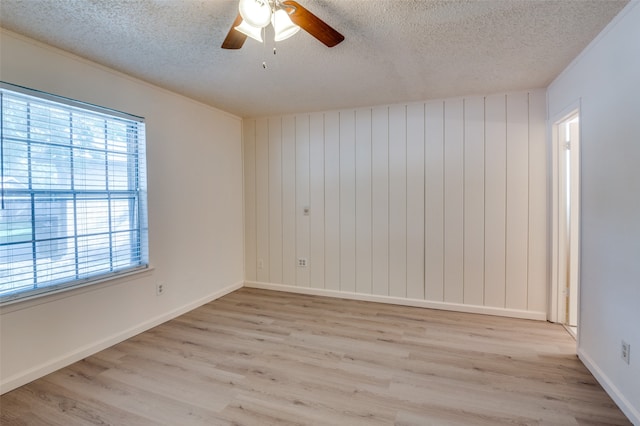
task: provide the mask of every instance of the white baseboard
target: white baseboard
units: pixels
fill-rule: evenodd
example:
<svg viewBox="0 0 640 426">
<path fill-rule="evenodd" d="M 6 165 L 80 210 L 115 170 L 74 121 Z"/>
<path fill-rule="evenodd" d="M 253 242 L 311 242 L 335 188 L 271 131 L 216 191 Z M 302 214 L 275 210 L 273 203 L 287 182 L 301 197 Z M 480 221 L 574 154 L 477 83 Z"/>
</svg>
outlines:
<svg viewBox="0 0 640 426">
<path fill-rule="evenodd" d="M 640 426 L 640 407 L 634 407 L 632 404 L 620 391 L 612 382 L 608 377 L 597 365 L 582 349 L 578 348 L 577 354 L 580 359 L 587 368 L 593 375 L 607 393 L 613 400 L 621 410 L 635 426 Z"/>
<path fill-rule="evenodd" d="M 3 394 L 14 389 L 85 358 L 165 322 L 175 318 L 196 308 L 217 299 L 242 287 L 244 282 L 240 281 L 197 300 L 160 315 L 128 329 L 80 348 L 62 356 L 37 366 L 8 378 L 0 383 L 0 394 Z"/>
<path fill-rule="evenodd" d="M 288 292 L 348 299 L 400 305 L 461 312 L 483 314 L 516 318 L 546 321 L 547 317 L 546 312 L 530 311 L 492 307 L 442 302 L 377 295 L 364 294 L 323 289 L 303 287 L 252 281 L 245 281 L 246 287 Z"/>
</svg>

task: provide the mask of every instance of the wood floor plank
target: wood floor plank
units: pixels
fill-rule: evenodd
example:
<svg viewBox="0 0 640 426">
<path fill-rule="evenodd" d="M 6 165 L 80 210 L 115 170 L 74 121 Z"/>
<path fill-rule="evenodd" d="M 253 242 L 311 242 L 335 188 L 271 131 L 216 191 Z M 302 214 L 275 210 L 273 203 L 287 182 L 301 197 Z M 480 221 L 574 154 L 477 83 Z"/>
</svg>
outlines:
<svg viewBox="0 0 640 426">
<path fill-rule="evenodd" d="M 560 326 L 544 322 L 504 318 L 244 288 L 0 397 L 0 424 L 4 425 L 289 425 L 627 425 L 631 424 L 575 355 L 575 340 Z"/>
<path fill-rule="evenodd" d="M 166 396 L 153 390 L 145 390 L 138 385 L 112 379 L 103 375 L 98 376 L 92 379 L 87 379 L 75 374 L 74 365 L 64 370 L 64 374 L 55 374 L 46 379 L 68 388 L 73 389 L 83 395 L 90 395 L 92 400 L 97 400 L 106 405 L 116 407 L 141 419 L 145 419 L 140 424 L 172 425 L 175 418 L 188 419 L 188 425 L 206 425 L 216 418 L 214 410 L 202 409 L 192 404 Z"/>
</svg>

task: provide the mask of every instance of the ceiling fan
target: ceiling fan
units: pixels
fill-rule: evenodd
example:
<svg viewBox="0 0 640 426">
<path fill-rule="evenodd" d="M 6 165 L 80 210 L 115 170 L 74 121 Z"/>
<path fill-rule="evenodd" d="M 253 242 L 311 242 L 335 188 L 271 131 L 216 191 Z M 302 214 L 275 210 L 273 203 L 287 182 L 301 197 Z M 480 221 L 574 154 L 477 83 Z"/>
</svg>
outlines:
<svg viewBox="0 0 640 426">
<path fill-rule="evenodd" d="M 270 24 L 274 26 L 275 36 L 275 41 L 281 41 L 295 34 L 302 28 L 328 47 L 333 47 L 344 40 L 344 36 L 294 0 L 240 0 L 239 7 L 239 12 L 226 37 L 222 44 L 222 49 L 240 49 L 248 36 L 262 43 L 263 29 Z"/>
</svg>

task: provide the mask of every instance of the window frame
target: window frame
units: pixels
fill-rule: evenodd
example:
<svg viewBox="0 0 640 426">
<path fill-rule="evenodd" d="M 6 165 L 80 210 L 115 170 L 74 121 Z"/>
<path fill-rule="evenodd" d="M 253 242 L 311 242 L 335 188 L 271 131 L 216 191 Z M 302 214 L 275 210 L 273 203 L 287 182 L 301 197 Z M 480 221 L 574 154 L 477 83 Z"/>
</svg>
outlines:
<svg viewBox="0 0 640 426">
<path fill-rule="evenodd" d="M 71 117 L 74 113 L 100 116 L 105 125 L 105 148 L 103 154 L 107 163 L 109 155 L 121 154 L 107 147 L 109 142 L 107 130 L 108 125 L 118 123 L 126 129 L 126 154 L 127 162 L 126 171 L 115 176 L 121 177 L 126 176 L 128 189 L 119 191 L 111 189 L 106 165 L 104 177 L 105 189 L 97 192 L 108 204 L 108 218 L 109 258 L 114 256 L 113 239 L 117 232 L 112 230 L 111 218 L 112 200 L 112 193 L 125 194 L 129 197 L 128 208 L 124 210 L 134 227 L 129 229 L 131 235 L 129 244 L 130 260 L 115 268 L 113 262 L 109 263 L 108 271 L 78 273 L 79 264 L 77 243 L 73 252 L 75 272 L 64 278 L 57 280 L 50 280 L 41 285 L 37 284 L 38 264 L 37 241 L 35 228 L 37 220 L 35 210 L 38 204 L 34 199 L 34 193 L 38 191 L 30 185 L 34 176 L 29 155 L 27 178 L 29 182 L 28 189 L 13 192 L 29 192 L 30 196 L 32 233 L 30 241 L 34 275 L 32 286 L 13 291 L 7 289 L 5 293 L 0 295 L 0 306 L 84 287 L 149 270 L 147 188 L 146 161 L 146 142 L 145 121 L 142 117 L 64 97 L 0 81 L 0 88 L 6 91 L 35 98 L 44 101 L 42 107 L 50 111 L 55 107 L 47 104 L 52 102 L 58 105 Z M 72 184 L 71 188 L 59 192 L 73 197 L 73 206 L 71 210 L 74 218 L 73 233 L 65 233 L 64 238 L 77 240 L 83 236 L 78 231 L 78 224 L 75 219 L 78 209 L 76 201 L 78 196 L 87 196 L 87 190 L 76 189 Z M 2 124 L 0 128 L 0 161 L 4 160 L 3 149 L 6 139 L 4 133 L 4 102 L 1 103 L 0 110 Z M 6 196 L 4 172 L 0 184 L 3 207 Z M 68 175 L 72 181 L 77 173 L 72 160 Z M 24 144 L 29 147 L 34 140 L 30 135 L 24 138 Z M 73 142 L 69 142 L 68 148 L 70 152 L 77 149 Z M 51 147 L 56 144 L 49 142 L 42 142 L 43 146 Z M 47 267 L 47 271 L 56 271 L 56 266 Z M 52 137 L 51 129 L 47 129 L 46 136 Z M 134 133 L 135 141 L 130 140 L 130 131 Z M 73 128 L 69 128 L 70 138 L 74 135 Z M 84 263 L 90 270 L 91 260 Z M 132 167 L 129 163 L 132 158 L 135 163 Z M 0 248 L 9 246 L 5 243 Z M 0 167 L 5 168 L 5 162 Z M 49 194 L 55 193 L 50 189 Z"/>
</svg>

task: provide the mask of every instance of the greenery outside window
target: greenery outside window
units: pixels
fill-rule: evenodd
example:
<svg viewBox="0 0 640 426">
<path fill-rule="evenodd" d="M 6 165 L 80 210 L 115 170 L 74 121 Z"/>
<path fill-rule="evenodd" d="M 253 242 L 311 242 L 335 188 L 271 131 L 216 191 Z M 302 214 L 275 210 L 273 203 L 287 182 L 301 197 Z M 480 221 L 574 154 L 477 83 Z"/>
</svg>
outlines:
<svg viewBox="0 0 640 426">
<path fill-rule="evenodd" d="M 1 115 L 0 140 L 0 303 L 6 303 L 96 282 L 111 277 L 148 267 L 148 237 L 146 191 L 145 126 L 143 118 L 0 82 Z"/>
</svg>

